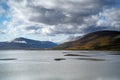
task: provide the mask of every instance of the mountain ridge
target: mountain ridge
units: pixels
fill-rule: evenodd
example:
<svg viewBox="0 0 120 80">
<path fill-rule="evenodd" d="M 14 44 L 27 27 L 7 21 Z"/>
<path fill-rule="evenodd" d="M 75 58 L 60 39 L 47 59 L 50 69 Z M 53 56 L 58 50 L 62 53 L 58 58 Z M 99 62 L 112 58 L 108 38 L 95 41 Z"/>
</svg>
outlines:
<svg viewBox="0 0 120 80">
<path fill-rule="evenodd" d="M 90 33 L 89 33 L 85 35 L 79 39 L 74 41 L 66 42 L 54 48 L 54 49 L 58 49 L 73 50 L 120 50 L 119 48 L 120 46 L 120 32 L 118 31 L 113 31 L 106 30 L 102 31 L 98 31 Z"/>
<path fill-rule="evenodd" d="M 57 46 L 57 44 L 53 42 L 47 41 L 42 41 L 34 40 L 22 37 L 18 37 L 20 38 L 15 38 L 15 39 L 9 42 L 0 42 L 0 49 L 42 49 L 51 48 Z"/>
</svg>

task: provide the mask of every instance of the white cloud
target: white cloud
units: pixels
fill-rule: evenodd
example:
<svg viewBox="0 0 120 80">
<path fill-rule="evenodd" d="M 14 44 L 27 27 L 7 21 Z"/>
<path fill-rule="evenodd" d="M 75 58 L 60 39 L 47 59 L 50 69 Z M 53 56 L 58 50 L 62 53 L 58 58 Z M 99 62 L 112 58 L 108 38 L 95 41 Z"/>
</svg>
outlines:
<svg viewBox="0 0 120 80">
<path fill-rule="evenodd" d="M 115 9 L 117 8 L 111 8 L 113 9 L 108 9 L 103 11 L 101 14 L 102 17 L 104 17 L 104 19 L 98 21 L 97 24 L 99 26 L 108 26 L 109 30 L 111 28 L 117 30 L 119 30 L 120 32 L 120 9 L 119 8 Z"/>
<path fill-rule="evenodd" d="M 10 8 L 8 16 L 11 20 L 12 21 L 4 22 L 4 23 L 7 27 L 8 25 L 8 32 L 14 34 L 36 34 L 49 35 L 53 36 L 57 34 L 78 34 L 95 31 L 97 30 L 112 29 L 113 29 L 114 26 L 119 27 L 120 24 L 119 19 L 120 15 L 120 11 L 115 9 L 110 9 L 116 4 L 114 0 L 103 0 L 105 1 L 97 0 L 8 0 L 8 2 L 7 3 Z M 104 22 L 101 18 L 101 16 L 104 16 L 106 20 Z"/>
</svg>

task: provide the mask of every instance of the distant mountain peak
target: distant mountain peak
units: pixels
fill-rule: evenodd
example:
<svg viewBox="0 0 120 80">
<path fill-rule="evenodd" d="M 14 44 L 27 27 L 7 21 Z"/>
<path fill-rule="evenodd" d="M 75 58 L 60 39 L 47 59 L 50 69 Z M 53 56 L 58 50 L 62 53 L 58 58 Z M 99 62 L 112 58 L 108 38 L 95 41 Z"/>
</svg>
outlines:
<svg viewBox="0 0 120 80">
<path fill-rule="evenodd" d="M 15 38 L 15 39 L 9 42 L 0 42 L 0 47 L 1 45 L 0 49 L 42 49 L 51 48 L 57 46 L 57 44 L 53 42 L 47 41 L 41 41 L 29 39 L 22 37 L 18 37 L 20 38 Z"/>
<path fill-rule="evenodd" d="M 23 37 L 19 37 L 17 38 L 16 38 L 12 41 L 16 40 L 21 41 L 22 40 L 26 40 L 28 39 Z"/>
<path fill-rule="evenodd" d="M 27 44 L 26 38 L 20 37 L 18 38 L 16 38 L 10 42 L 17 43 L 22 43 Z"/>
</svg>

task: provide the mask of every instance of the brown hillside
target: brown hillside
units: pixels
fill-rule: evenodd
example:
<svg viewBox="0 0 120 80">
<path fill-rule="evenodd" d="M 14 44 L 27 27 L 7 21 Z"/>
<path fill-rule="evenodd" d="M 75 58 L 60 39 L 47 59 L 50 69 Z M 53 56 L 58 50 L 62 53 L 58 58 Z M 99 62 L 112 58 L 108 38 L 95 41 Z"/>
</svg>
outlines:
<svg viewBox="0 0 120 80">
<path fill-rule="evenodd" d="M 63 49 L 78 50 L 120 50 L 120 32 L 118 31 L 99 31 L 91 33 L 85 35 L 81 38 L 75 41 L 67 42 L 60 45 L 54 48 L 55 49 Z"/>
</svg>

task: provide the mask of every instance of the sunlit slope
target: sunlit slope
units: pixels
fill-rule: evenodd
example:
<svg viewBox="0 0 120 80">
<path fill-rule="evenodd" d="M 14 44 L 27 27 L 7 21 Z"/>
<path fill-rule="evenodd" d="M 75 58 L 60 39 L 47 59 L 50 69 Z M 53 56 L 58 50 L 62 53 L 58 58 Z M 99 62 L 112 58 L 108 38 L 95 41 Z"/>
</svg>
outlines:
<svg viewBox="0 0 120 80">
<path fill-rule="evenodd" d="M 78 50 L 120 50 L 120 32 L 118 31 L 99 31 L 91 33 L 85 35 L 81 38 L 75 41 L 67 42 L 60 45 L 54 48 L 55 49 L 63 49 Z"/>
</svg>

